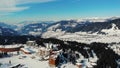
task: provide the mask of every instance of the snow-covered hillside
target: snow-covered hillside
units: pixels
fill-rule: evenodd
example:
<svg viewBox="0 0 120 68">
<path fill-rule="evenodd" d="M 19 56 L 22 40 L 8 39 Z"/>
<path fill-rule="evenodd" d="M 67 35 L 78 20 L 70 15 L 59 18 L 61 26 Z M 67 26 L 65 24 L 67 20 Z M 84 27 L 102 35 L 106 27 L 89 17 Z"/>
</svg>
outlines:
<svg viewBox="0 0 120 68">
<path fill-rule="evenodd" d="M 119 33 L 120 35 L 120 30 L 118 28 L 115 24 L 112 24 L 112 27 L 109 29 L 104 29 L 100 32 L 104 32 L 106 34 L 99 34 L 98 32 L 94 33 L 88 32 L 82 32 L 68 33 L 62 31 L 50 32 L 52 31 L 43 34 L 43 38 L 47 38 L 52 37 L 57 38 L 62 40 L 75 41 L 87 43 L 97 42 L 110 43 L 115 42 L 119 43 L 120 42 L 119 38 L 120 39 Z"/>
<path fill-rule="evenodd" d="M 119 35 L 120 33 L 120 29 L 116 26 L 117 25 L 113 23 L 112 26 L 112 28 L 108 29 L 104 29 L 100 31 L 103 32 L 106 34 L 111 35 Z"/>
<path fill-rule="evenodd" d="M 120 40 L 120 35 L 119 37 L 120 31 L 120 19 L 117 19 L 113 20 L 109 22 L 106 22 L 102 23 L 104 22 L 100 23 L 102 22 L 98 23 L 100 22 L 96 23 L 91 23 L 79 24 L 75 22 L 73 22 L 77 24 L 76 27 L 73 27 L 69 29 L 74 32 L 67 32 L 66 28 L 64 31 L 63 28 L 59 28 L 59 27 L 63 27 L 65 25 L 62 25 L 59 23 L 48 28 L 48 30 L 42 34 L 42 37 L 45 38 L 51 38 L 49 37 L 57 38 L 62 40 L 75 41 L 89 43 L 93 42 L 97 42 L 110 43 L 115 42 L 119 43 L 120 42 L 119 38 Z M 75 29 L 75 33 L 74 31 Z"/>
<path fill-rule="evenodd" d="M 14 29 L 8 28 L 0 27 L 0 36 L 11 36 L 20 35 L 16 32 L 18 31 L 12 30 Z"/>
<path fill-rule="evenodd" d="M 27 25 L 22 27 L 20 31 L 20 32 L 23 36 L 25 34 L 26 35 L 30 35 L 37 36 L 42 34 L 46 29 L 49 24 L 50 23 L 35 23 L 33 24 L 29 24 Z"/>
</svg>

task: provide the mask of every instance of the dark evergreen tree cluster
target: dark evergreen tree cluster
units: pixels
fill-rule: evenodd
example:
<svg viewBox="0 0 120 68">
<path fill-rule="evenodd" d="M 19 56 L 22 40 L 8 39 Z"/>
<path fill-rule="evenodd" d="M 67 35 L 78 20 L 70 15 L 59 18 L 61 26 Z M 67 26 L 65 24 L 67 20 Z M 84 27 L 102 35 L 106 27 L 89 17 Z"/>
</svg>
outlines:
<svg viewBox="0 0 120 68">
<path fill-rule="evenodd" d="M 37 37 L 31 36 L 24 35 L 20 36 L 0 36 L 0 45 L 4 45 L 17 44 L 24 44 L 29 40 L 36 40 Z"/>
</svg>

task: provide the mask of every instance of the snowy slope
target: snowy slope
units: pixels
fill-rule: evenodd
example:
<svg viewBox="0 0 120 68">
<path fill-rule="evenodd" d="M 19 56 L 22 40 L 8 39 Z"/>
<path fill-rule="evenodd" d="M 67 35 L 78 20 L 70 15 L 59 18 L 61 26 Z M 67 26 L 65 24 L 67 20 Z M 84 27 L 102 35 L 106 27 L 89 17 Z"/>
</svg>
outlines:
<svg viewBox="0 0 120 68">
<path fill-rule="evenodd" d="M 116 25 L 116 24 L 113 23 L 112 26 L 112 28 L 108 29 L 104 29 L 100 31 L 110 35 L 119 35 L 120 34 L 120 30 L 119 29 Z"/>
<path fill-rule="evenodd" d="M 43 39 L 44 38 L 48 38 L 52 37 L 64 40 L 75 41 L 88 43 L 95 42 L 102 42 L 107 43 L 118 42 L 116 43 L 120 42 L 119 38 L 120 39 L 119 33 L 120 35 L 120 19 L 115 19 L 113 20 L 109 20 L 108 22 L 104 22 L 88 23 L 79 23 L 74 21 L 70 22 L 64 21 L 64 23 L 65 24 L 60 24 L 63 23 L 63 22 L 60 22 L 56 24 L 51 26 L 52 27 L 49 27 L 47 31 L 42 34 Z M 68 28 L 68 26 L 71 26 L 70 31 L 71 30 L 70 32 L 66 29 L 63 28 Z M 72 26 L 73 24 L 74 26 L 73 28 Z M 69 24 L 71 23 L 72 25 Z M 74 31 L 75 29 L 75 33 Z M 65 23 L 66 22 L 66 25 Z M 72 31 L 74 32 L 71 32 Z"/>
</svg>

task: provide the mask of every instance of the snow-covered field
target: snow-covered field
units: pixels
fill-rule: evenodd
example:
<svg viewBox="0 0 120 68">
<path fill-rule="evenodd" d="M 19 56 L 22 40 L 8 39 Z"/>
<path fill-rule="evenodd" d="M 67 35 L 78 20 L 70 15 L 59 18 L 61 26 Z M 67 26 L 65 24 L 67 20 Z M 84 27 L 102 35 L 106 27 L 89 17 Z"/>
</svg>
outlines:
<svg viewBox="0 0 120 68">
<path fill-rule="evenodd" d="M 34 59 L 31 58 L 31 55 L 21 55 L 23 56 L 27 56 L 25 58 L 19 59 L 20 55 L 18 56 L 16 56 L 5 58 L 0 59 L 0 63 L 4 64 L 3 65 L 2 64 L 0 68 L 9 68 L 13 66 L 15 66 L 19 64 L 20 64 L 23 66 L 18 68 L 56 68 L 54 67 L 50 67 L 48 63 L 48 61 L 40 61 L 39 58 L 40 57 L 38 57 Z M 63 65 L 62 64 L 61 68 L 76 68 L 78 67 L 70 63 L 68 63 Z M 9 61 L 11 61 L 11 64 L 9 64 Z"/>
<path fill-rule="evenodd" d="M 18 64 L 24 65 L 20 68 L 49 68 L 48 61 L 40 61 L 36 58 L 34 59 L 30 58 L 33 56 L 31 55 L 22 55 L 23 56 L 25 56 L 25 58 L 19 59 L 21 57 L 21 55 L 19 55 L 17 56 L 16 56 L 5 58 L 0 59 L 0 64 L 2 61 L 3 66 L 2 64 L 0 68 L 9 68 Z M 11 64 L 9 64 L 9 61 L 11 61 Z"/>
<path fill-rule="evenodd" d="M 51 37 L 56 38 L 67 41 L 74 41 L 86 43 L 99 42 L 106 43 L 110 43 L 114 42 L 119 43 L 120 41 L 120 36 L 115 34 L 108 35 L 96 34 L 97 33 L 91 34 L 83 32 L 71 33 L 62 34 L 58 33 L 52 33 L 54 32 L 50 33 L 46 33 L 50 35 L 44 36 L 44 38 L 48 38 Z M 48 37 L 48 36 L 49 36 L 50 37 Z"/>
</svg>

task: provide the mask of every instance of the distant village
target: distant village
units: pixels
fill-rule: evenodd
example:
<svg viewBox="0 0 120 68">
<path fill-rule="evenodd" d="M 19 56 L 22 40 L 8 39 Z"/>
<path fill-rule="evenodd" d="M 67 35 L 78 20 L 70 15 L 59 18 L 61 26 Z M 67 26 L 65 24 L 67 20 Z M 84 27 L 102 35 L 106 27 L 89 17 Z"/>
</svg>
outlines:
<svg viewBox="0 0 120 68">
<path fill-rule="evenodd" d="M 97 43 L 95 42 L 90 44 L 80 43 L 73 41 L 64 41 L 53 38 L 43 39 L 44 38 L 39 39 L 39 37 L 35 39 L 33 38 L 35 37 L 28 38 L 27 39 L 23 37 L 25 39 L 20 39 L 24 42 L 20 43 L 22 42 L 15 40 L 8 40 L 8 39 L 4 41 L 5 42 L 0 45 L 0 58 L 13 57 L 11 56 L 17 55 L 24 54 L 28 55 L 33 54 L 35 55 L 30 57 L 33 59 L 36 59 L 34 58 L 39 57 L 39 61 L 48 61 L 49 66 L 53 68 L 56 67 L 61 68 L 62 65 L 69 63 L 73 64 L 77 68 L 119 68 L 120 66 L 120 44 L 113 43 L 109 44 L 105 43 Z M 11 68 L 17 68 L 22 65 L 18 64 L 14 66 L 11 66 Z M 19 59 L 22 59 L 26 57 L 27 56 L 19 56 L 18 60 Z M 12 42 L 12 44 L 7 42 L 7 41 L 14 41 L 14 43 Z M 13 62 L 10 60 L 7 61 L 11 64 Z M 0 63 L 0 67 L 2 65 L 1 61 Z M 119 46 L 116 46 L 117 45 Z M 110 47 L 111 46 L 113 47 Z"/>
</svg>

